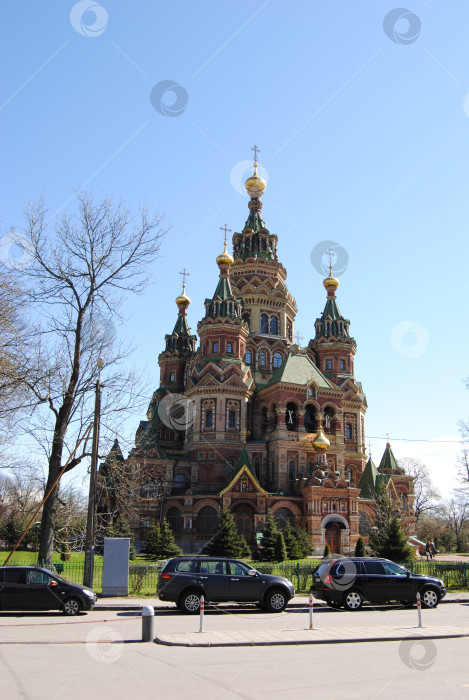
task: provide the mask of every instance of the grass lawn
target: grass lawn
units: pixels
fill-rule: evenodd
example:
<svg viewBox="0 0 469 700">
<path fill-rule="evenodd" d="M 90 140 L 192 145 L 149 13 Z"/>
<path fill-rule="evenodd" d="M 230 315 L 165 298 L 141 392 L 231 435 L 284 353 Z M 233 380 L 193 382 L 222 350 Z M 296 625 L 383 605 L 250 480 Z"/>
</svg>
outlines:
<svg viewBox="0 0 469 700">
<path fill-rule="evenodd" d="M 17 550 L 10 559 L 9 564 L 33 565 L 37 563 L 37 552 L 29 550 Z M 80 564 L 84 562 L 84 553 L 80 552 L 71 552 L 70 555 L 69 563 Z M 2 566 L 11 551 L 0 551 L 0 564 Z M 54 551 L 52 557 L 53 564 L 61 562 L 60 553 Z M 95 555 L 95 564 L 102 564 L 102 555 Z"/>
</svg>

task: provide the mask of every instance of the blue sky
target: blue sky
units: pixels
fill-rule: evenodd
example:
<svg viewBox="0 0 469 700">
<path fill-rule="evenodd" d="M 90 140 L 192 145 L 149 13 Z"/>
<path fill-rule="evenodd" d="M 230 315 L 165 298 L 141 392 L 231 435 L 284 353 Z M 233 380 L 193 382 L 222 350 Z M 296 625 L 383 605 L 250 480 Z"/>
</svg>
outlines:
<svg viewBox="0 0 469 700">
<path fill-rule="evenodd" d="M 217 279 L 216 255 L 222 250 L 221 225 L 240 232 L 247 217 L 247 198 L 240 189 L 254 142 L 261 148 L 260 161 L 269 178 L 262 211 L 268 228 L 279 235 L 279 257 L 288 271 L 287 283 L 299 306 L 296 327 L 306 341 L 313 335 L 314 320 L 325 306 L 319 258 L 310 259 L 315 245 L 328 240 L 348 253 L 348 265 L 340 277 L 339 305 L 357 342 L 356 374 L 368 397 L 367 431 L 375 459 L 380 458 L 388 432 L 397 457 L 418 456 L 430 466 L 435 482 L 448 494 L 455 474 L 459 419 L 469 416 L 465 378 L 468 374 L 467 280 L 469 176 L 469 5 L 464 0 L 414 2 L 396 14 L 394 3 L 383 0 L 290 0 L 135 2 L 108 0 L 93 2 L 1 0 L 3 77 L 0 103 L 2 170 L 1 235 L 22 227 L 24 203 L 44 195 L 51 213 L 74 209 L 74 187 L 124 198 L 133 209 L 141 202 L 163 211 L 172 227 L 155 267 L 154 283 L 142 297 L 128 301 L 126 333 L 139 346 L 133 361 L 149 368 L 148 398 L 158 383 L 157 356 L 176 319 L 174 299 L 180 291 L 180 269 L 188 268 L 189 318 L 193 332 L 203 313 L 203 299 L 214 291 Z"/>
</svg>

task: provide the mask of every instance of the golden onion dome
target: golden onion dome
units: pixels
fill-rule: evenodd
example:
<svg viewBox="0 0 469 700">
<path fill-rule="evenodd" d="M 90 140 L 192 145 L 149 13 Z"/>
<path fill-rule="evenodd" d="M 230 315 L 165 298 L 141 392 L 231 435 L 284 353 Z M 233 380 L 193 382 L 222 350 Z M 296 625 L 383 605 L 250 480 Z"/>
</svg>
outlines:
<svg viewBox="0 0 469 700">
<path fill-rule="evenodd" d="M 234 259 L 227 251 L 227 243 L 225 242 L 224 246 L 224 250 L 216 259 L 217 265 L 222 266 L 220 265 L 225 265 L 229 266 L 233 265 L 234 261 Z"/>
<path fill-rule="evenodd" d="M 189 297 L 185 294 L 185 284 L 183 284 L 183 286 L 181 294 L 176 298 L 175 302 L 178 307 L 182 305 L 182 306 L 186 307 L 190 305 L 191 301 Z"/>
<path fill-rule="evenodd" d="M 257 171 L 258 164 L 254 162 L 254 174 L 248 178 L 245 182 L 245 186 L 248 193 L 252 198 L 258 198 L 262 195 L 266 188 L 266 181 L 262 177 L 258 176 Z"/>
<path fill-rule="evenodd" d="M 313 445 L 317 452 L 326 452 L 330 446 L 330 442 L 325 435 L 321 427 L 316 437 L 314 441 L 313 440 Z"/>
<path fill-rule="evenodd" d="M 337 289 L 339 285 L 339 281 L 332 273 L 332 265 L 330 265 L 329 268 L 329 275 L 323 282 L 323 284 L 326 289 L 331 288 Z"/>
</svg>

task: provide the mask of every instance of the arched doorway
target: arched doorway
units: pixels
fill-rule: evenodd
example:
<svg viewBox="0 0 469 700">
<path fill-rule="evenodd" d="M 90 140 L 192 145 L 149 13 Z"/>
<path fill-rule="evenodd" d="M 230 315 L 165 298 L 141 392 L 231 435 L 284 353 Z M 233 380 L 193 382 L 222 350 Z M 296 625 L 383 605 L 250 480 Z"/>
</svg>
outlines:
<svg viewBox="0 0 469 700">
<path fill-rule="evenodd" d="M 235 508 L 233 514 L 237 528 L 238 533 L 244 536 L 247 542 L 252 542 L 254 530 L 253 510 L 248 505 L 242 504 Z"/>
<path fill-rule="evenodd" d="M 340 542 L 341 538 L 340 534 L 341 530 L 341 527 L 339 523 L 335 521 L 332 521 L 326 524 L 325 531 L 325 538 L 326 542 L 329 546 L 331 553 L 340 553 Z"/>
</svg>

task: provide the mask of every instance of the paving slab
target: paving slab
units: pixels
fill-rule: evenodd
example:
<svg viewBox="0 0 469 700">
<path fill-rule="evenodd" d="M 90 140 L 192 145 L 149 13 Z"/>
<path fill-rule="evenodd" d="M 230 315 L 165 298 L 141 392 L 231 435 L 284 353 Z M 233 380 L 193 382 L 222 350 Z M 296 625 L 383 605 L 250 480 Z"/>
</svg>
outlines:
<svg viewBox="0 0 469 700">
<path fill-rule="evenodd" d="M 274 629 L 261 631 L 256 629 L 239 631 L 186 633 L 159 634 L 154 640 L 156 644 L 171 646 L 198 647 L 264 646 L 319 644 L 334 644 L 376 642 L 411 640 L 455 638 L 469 637 L 469 630 L 450 626 L 434 626 L 432 627 L 402 627 L 394 629 L 387 627 L 368 627 L 321 629 L 308 629 L 282 630 Z"/>
</svg>

